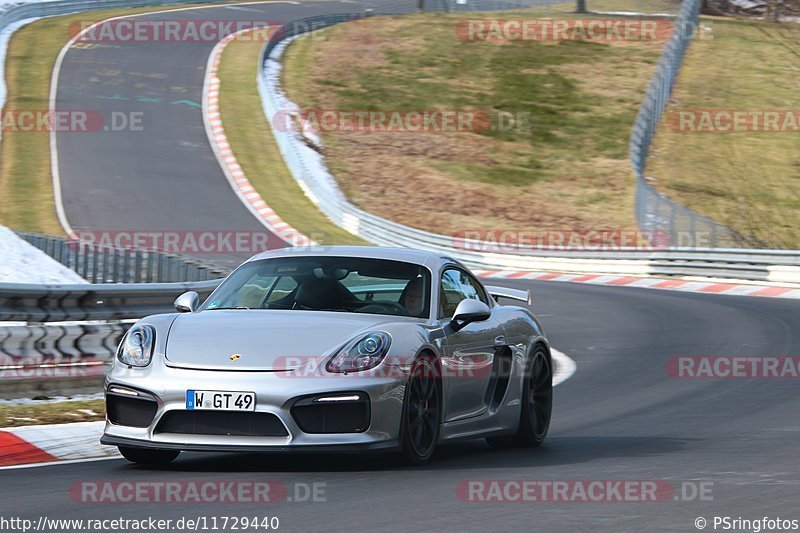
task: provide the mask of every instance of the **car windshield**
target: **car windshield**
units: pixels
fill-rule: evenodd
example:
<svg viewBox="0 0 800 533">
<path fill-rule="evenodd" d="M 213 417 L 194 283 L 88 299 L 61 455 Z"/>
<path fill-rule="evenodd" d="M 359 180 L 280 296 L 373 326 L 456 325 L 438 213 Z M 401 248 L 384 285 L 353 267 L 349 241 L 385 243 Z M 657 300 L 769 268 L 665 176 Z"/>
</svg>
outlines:
<svg viewBox="0 0 800 533">
<path fill-rule="evenodd" d="M 381 259 L 342 257 L 285 257 L 253 261 L 245 264 L 228 277 L 203 305 L 200 310 L 249 309 L 309 310 L 379 314 L 425 318 L 430 314 L 430 272 L 420 265 Z"/>
</svg>

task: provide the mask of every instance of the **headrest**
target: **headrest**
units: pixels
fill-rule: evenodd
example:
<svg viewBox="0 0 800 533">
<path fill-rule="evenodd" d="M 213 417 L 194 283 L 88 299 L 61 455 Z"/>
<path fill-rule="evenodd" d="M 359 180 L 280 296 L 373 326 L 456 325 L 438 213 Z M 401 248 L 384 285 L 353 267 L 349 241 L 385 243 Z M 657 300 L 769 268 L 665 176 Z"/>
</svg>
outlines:
<svg viewBox="0 0 800 533">
<path fill-rule="evenodd" d="M 297 290 L 295 297 L 295 302 L 300 305 L 312 309 L 320 309 L 337 308 L 342 306 L 342 295 L 341 286 L 339 282 L 333 279 L 317 279 L 315 278 L 301 283 Z"/>
<path fill-rule="evenodd" d="M 399 299 L 399 303 L 405 306 L 407 296 L 410 292 L 415 291 L 419 293 L 422 297 L 423 285 L 423 278 L 417 277 L 410 280 L 403 290 Z"/>
</svg>

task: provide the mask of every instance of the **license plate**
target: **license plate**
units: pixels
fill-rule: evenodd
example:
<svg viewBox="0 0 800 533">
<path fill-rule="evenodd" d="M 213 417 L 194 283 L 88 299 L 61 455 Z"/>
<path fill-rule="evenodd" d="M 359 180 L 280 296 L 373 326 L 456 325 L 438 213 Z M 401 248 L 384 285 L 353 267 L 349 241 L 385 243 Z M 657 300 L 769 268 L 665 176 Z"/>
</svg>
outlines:
<svg viewBox="0 0 800 533">
<path fill-rule="evenodd" d="M 251 392 L 206 391 L 202 390 L 186 390 L 186 408 L 189 410 L 211 410 L 234 411 L 255 411 L 255 393 Z"/>
</svg>

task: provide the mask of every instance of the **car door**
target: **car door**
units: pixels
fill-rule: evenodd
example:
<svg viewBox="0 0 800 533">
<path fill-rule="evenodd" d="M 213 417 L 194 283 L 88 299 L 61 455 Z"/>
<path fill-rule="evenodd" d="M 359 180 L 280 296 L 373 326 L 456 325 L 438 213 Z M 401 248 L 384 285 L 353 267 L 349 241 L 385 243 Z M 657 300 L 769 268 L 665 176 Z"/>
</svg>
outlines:
<svg viewBox="0 0 800 533">
<path fill-rule="evenodd" d="M 481 415 L 487 408 L 487 392 L 493 381 L 492 370 L 497 349 L 505 344 L 504 333 L 498 319 L 493 314 L 488 320 L 471 323 L 456 331 L 448 324 L 458 304 L 463 300 L 469 298 L 480 300 L 491 305 L 483 288 L 468 272 L 450 265 L 442 271 L 439 288 L 439 317 L 444 326 L 445 336 L 444 355 L 442 359 L 442 370 L 446 400 L 445 422 Z"/>
</svg>

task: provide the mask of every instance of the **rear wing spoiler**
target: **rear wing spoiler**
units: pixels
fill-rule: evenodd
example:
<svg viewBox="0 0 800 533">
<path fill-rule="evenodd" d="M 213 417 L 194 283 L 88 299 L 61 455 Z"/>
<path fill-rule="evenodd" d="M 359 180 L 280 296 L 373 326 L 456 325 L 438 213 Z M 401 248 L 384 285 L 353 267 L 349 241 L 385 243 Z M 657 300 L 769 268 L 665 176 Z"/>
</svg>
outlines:
<svg viewBox="0 0 800 533">
<path fill-rule="evenodd" d="M 529 290 L 522 290 L 498 286 L 488 286 L 484 286 L 495 300 L 499 298 L 506 298 L 524 302 L 532 306 L 532 296 Z"/>
</svg>

